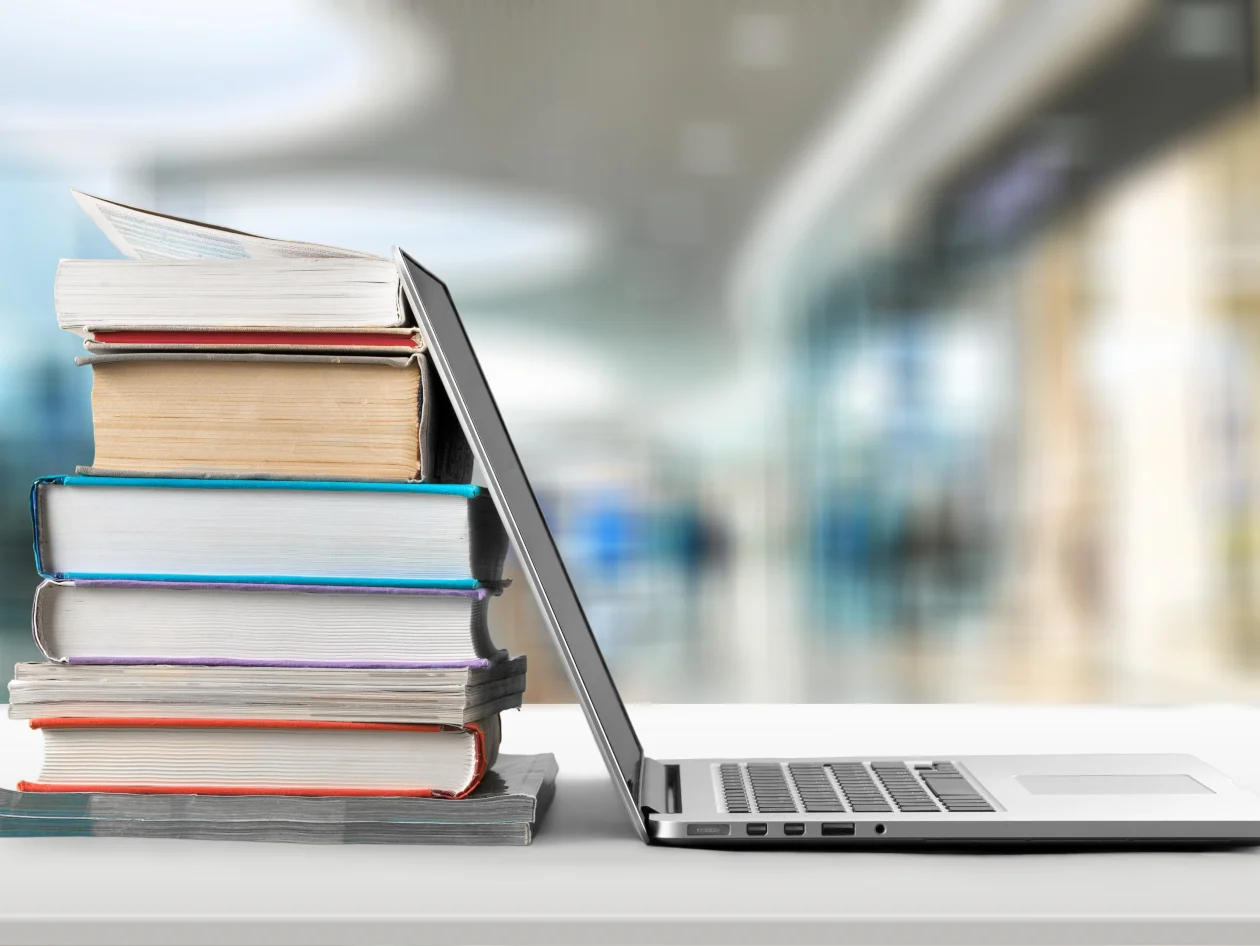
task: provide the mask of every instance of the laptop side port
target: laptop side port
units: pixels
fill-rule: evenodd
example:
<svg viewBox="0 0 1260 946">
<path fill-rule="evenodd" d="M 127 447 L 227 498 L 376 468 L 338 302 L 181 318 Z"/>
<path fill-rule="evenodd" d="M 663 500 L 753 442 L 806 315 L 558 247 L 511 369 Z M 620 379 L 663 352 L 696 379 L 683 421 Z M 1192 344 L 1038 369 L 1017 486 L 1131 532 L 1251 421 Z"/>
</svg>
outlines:
<svg viewBox="0 0 1260 946">
<path fill-rule="evenodd" d="M 692 823 L 687 825 L 687 832 L 688 836 L 697 837 L 712 837 L 729 836 L 731 832 L 730 825 L 717 823 Z"/>
<path fill-rule="evenodd" d="M 767 835 L 768 827 L 766 823 L 746 823 L 746 835 L 751 836 L 758 837 Z"/>
<path fill-rule="evenodd" d="M 821 834 L 824 836 L 855 836 L 855 823 L 823 823 L 821 826 Z"/>
<path fill-rule="evenodd" d="M 805 832 L 805 825 L 802 823 L 784 823 L 783 828 L 784 836 L 802 836 Z"/>
</svg>

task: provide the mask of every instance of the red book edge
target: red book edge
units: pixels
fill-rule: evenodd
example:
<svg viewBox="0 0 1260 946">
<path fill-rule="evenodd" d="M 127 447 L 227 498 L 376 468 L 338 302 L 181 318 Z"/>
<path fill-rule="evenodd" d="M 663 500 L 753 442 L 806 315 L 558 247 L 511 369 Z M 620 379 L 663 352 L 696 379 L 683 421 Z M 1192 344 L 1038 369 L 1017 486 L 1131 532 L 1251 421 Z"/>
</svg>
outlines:
<svg viewBox="0 0 1260 946">
<path fill-rule="evenodd" d="M 263 345 L 306 347 L 392 347 L 419 348 L 419 343 L 415 335 L 360 332 L 202 331 L 121 330 L 101 330 L 91 332 L 91 340 L 103 344 L 132 345 L 186 345 L 192 347 L 222 345 L 238 345 L 244 347 Z"/>
<path fill-rule="evenodd" d="M 476 768 L 470 783 L 460 792 L 454 793 L 422 789 L 373 789 L 254 786 L 199 786 L 105 785 L 21 781 L 16 785 L 19 791 L 34 792 L 147 794 L 271 795 L 381 797 L 403 796 L 459 799 L 469 795 L 480 783 L 488 768 L 483 731 L 475 721 L 462 727 L 432 724 L 377 723 L 334 721 L 152 718 L 40 717 L 29 721 L 31 729 L 80 728 L 173 728 L 318 729 L 436 732 L 441 731 L 468 731 L 474 733 Z"/>
</svg>

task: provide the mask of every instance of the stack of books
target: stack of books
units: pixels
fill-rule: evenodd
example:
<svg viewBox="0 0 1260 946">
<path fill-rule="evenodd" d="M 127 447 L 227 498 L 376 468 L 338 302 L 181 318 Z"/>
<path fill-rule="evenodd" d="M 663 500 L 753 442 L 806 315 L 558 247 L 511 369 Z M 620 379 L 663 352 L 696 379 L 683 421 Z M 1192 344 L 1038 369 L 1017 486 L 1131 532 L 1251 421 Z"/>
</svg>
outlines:
<svg viewBox="0 0 1260 946">
<path fill-rule="evenodd" d="M 503 757 L 496 776 L 501 712 L 522 704 L 526 661 L 495 648 L 487 622 L 487 605 L 500 588 L 507 540 L 488 493 L 471 483 L 472 456 L 404 304 L 393 263 L 363 254 L 242 234 L 75 194 L 81 205 L 130 260 L 63 260 L 55 284 L 59 325 L 84 336 L 93 378 L 94 464 L 35 482 L 31 498 L 39 585 L 33 607 L 33 633 L 47 663 L 19 665 L 10 686 L 10 714 L 44 733 L 43 770 L 17 787 L 25 793 L 135 795 L 118 821 L 168 824 L 177 836 L 239 836 L 250 823 L 265 837 L 324 838 L 329 812 L 310 805 L 314 798 L 359 799 L 355 833 L 339 829 L 341 839 L 390 840 L 391 824 L 439 825 L 396 833 L 398 840 L 525 840 L 548 798 L 556 767 L 549 757 Z M 160 818 L 151 795 L 185 799 Z M 288 834 L 267 827 L 300 824 Z"/>
</svg>

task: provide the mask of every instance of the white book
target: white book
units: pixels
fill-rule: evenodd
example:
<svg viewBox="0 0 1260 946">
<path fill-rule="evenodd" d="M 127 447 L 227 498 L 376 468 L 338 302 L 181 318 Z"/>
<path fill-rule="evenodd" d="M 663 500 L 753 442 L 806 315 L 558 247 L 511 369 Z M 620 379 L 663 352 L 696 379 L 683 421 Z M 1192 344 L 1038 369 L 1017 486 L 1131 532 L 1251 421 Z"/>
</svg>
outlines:
<svg viewBox="0 0 1260 946">
<path fill-rule="evenodd" d="M 94 330 L 143 329 L 183 330 L 217 328 L 261 329 L 394 327 L 409 324 L 396 269 L 391 261 L 367 253 L 304 242 L 272 239 L 128 206 L 76 191 L 72 192 L 80 205 L 127 260 L 63 260 L 58 268 L 53 296 L 60 327 L 86 335 Z"/>
<path fill-rule="evenodd" d="M 54 285 L 54 304 L 60 328 L 78 332 L 105 329 L 269 328 L 391 327 L 406 324 L 405 309 L 401 301 L 397 270 L 390 260 L 366 258 L 199 260 L 127 260 L 65 259 L 59 263 Z"/>
<path fill-rule="evenodd" d="M 198 480 L 64 475 L 35 481 L 32 500 L 38 569 L 44 578 L 234 582 L 241 584 L 303 584 L 474 588 L 500 581 L 507 538 L 488 493 L 476 486 L 360 482 L 352 483 L 274 480 Z"/>
<path fill-rule="evenodd" d="M 18 782 L 20 791 L 226 794 L 460 796 L 474 788 L 497 755 L 500 728 L 497 715 L 463 728 L 409 724 L 263 720 L 169 720 L 160 725 L 146 719 L 34 719 L 30 724 L 44 734 L 44 759 L 37 779 Z"/>
<path fill-rule="evenodd" d="M 18 663 L 9 686 L 9 715 L 12 720 L 50 717 L 286 719 L 421 723 L 461 725 L 521 706 L 526 680 L 526 659 L 522 656 L 498 661 L 483 669 L 449 667 L 368 669 L 336 667 L 151 664 L 106 664 Z"/>
<path fill-rule="evenodd" d="M 35 641 L 50 662 L 79 664 L 212 664 L 263 667 L 429 667 L 484 668 L 505 655 L 492 642 L 487 622 L 489 590 L 254 583 L 111 580 L 45 581 L 35 592 L 32 620 Z"/>
</svg>

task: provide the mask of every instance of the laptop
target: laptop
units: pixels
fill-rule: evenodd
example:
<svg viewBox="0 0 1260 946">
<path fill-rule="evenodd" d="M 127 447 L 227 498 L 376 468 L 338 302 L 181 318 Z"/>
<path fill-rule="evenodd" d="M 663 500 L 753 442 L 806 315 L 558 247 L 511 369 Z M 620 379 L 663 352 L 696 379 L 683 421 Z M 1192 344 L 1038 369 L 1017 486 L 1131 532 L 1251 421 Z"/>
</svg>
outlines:
<svg viewBox="0 0 1260 946">
<path fill-rule="evenodd" d="M 645 843 L 753 848 L 774 846 L 875 848 L 931 845 L 1260 844 L 1260 798 L 1192 756 L 1179 754 L 976 756 L 935 755 L 918 759 L 845 757 L 841 733 L 814 758 L 709 758 L 659 761 L 646 755 L 603 658 L 446 286 L 401 250 L 394 249 L 404 291 L 468 441 L 483 470 L 490 491 L 634 830 Z"/>
</svg>

